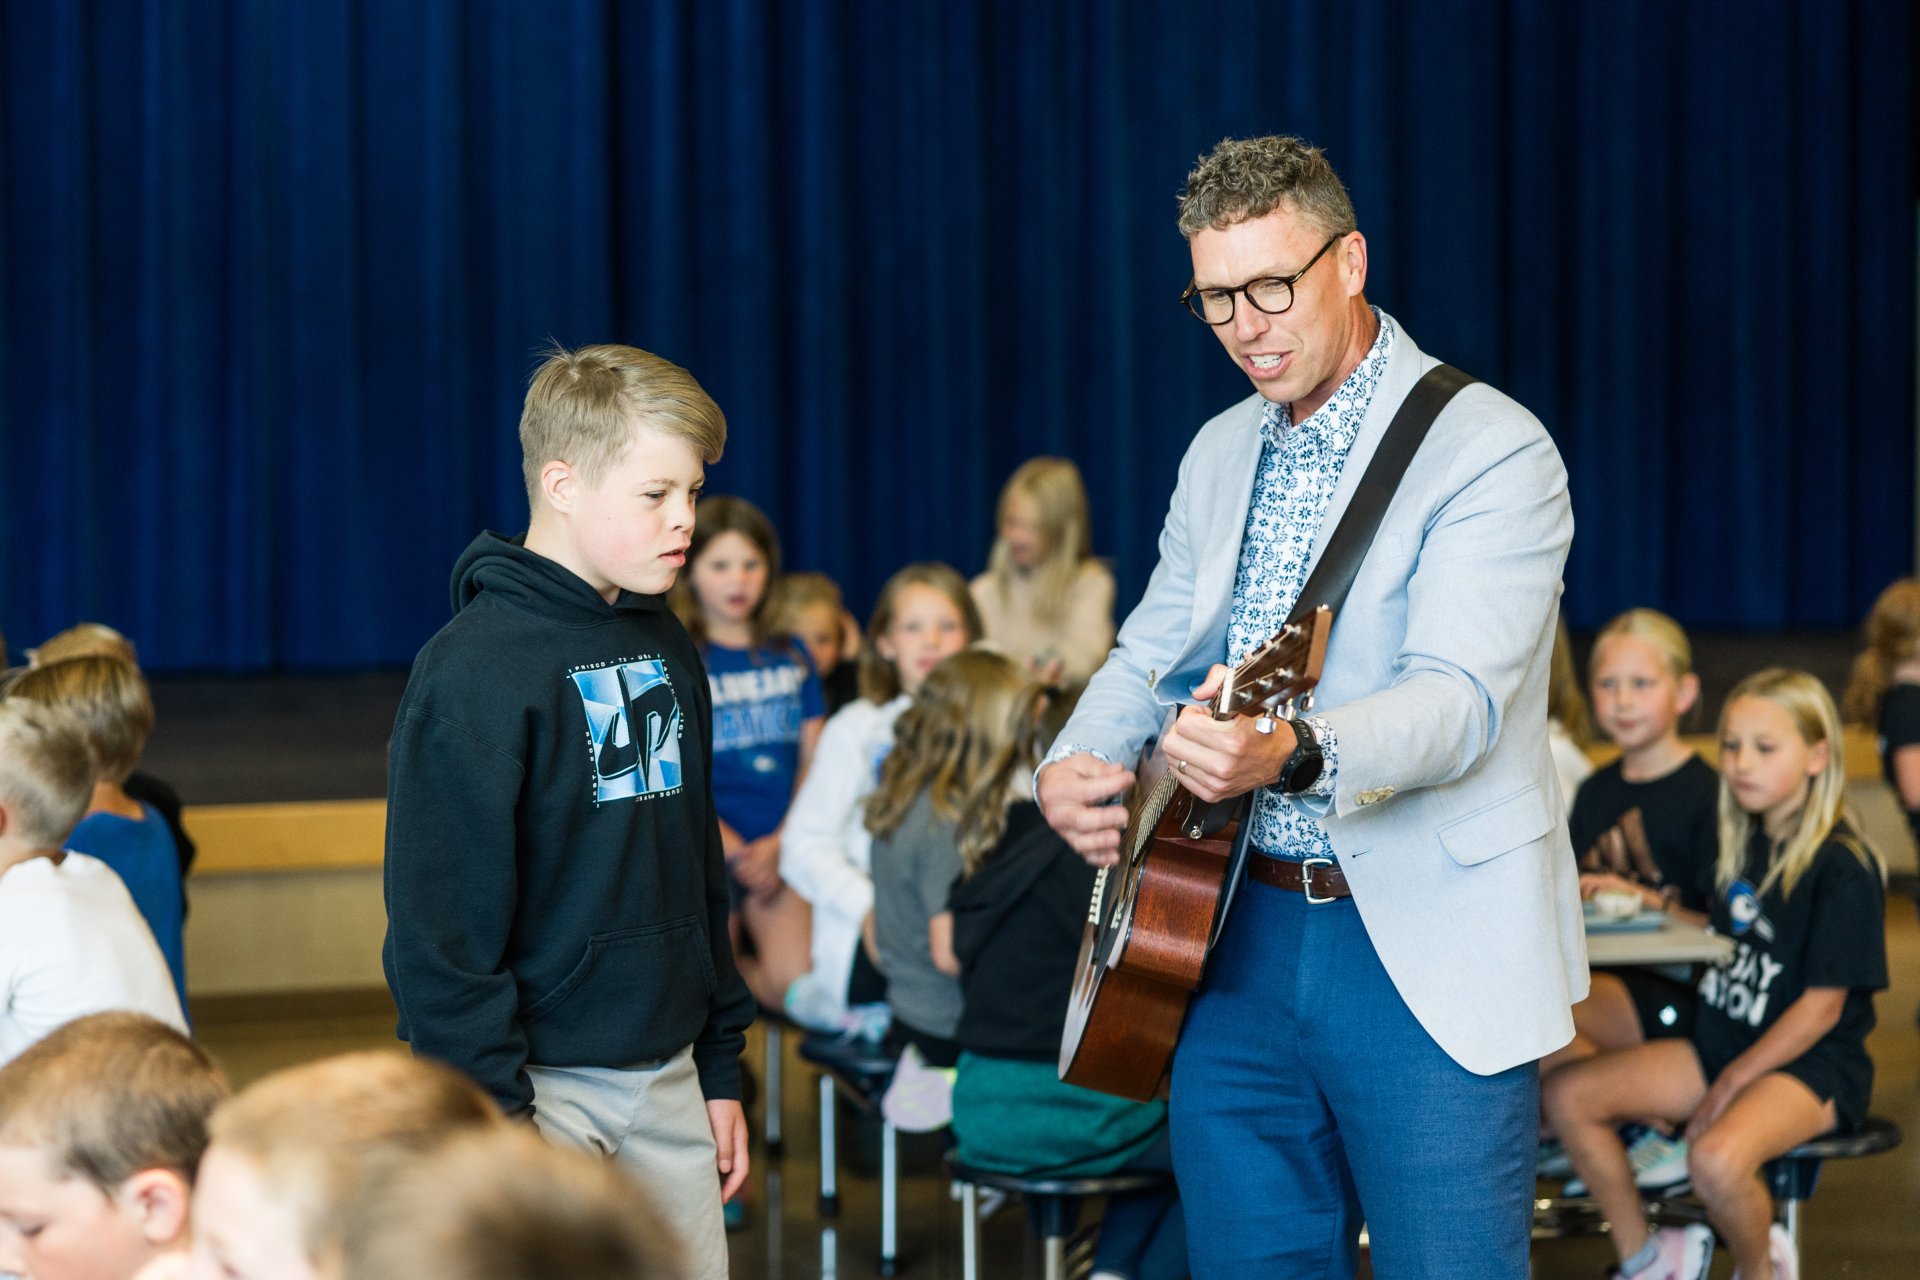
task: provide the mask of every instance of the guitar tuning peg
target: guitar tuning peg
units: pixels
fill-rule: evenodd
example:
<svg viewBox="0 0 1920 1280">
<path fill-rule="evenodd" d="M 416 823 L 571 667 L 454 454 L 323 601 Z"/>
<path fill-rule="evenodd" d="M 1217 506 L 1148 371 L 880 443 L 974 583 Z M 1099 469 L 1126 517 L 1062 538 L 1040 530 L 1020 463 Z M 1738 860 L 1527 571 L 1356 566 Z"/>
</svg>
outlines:
<svg viewBox="0 0 1920 1280">
<path fill-rule="evenodd" d="M 1282 719 L 1290 721 L 1295 718 L 1295 703 L 1293 699 L 1288 699 L 1281 704 L 1280 709 Z"/>
<path fill-rule="evenodd" d="M 1257 688 L 1263 692 L 1271 688 L 1274 681 L 1274 677 L 1270 675 L 1261 679 L 1258 683 Z"/>
<path fill-rule="evenodd" d="M 1310 691 L 1300 699 L 1300 715 L 1305 716 L 1311 714 L 1314 706 L 1314 694 Z"/>
</svg>

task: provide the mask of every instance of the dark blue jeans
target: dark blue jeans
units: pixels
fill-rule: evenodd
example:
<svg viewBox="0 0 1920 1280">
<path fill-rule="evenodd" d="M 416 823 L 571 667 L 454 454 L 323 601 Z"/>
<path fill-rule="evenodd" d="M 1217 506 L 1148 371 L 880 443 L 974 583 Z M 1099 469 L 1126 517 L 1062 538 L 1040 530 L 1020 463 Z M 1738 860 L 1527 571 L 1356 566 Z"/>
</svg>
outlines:
<svg viewBox="0 0 1920 1280">
<path fill-rule="evenodd" d="M 1134 1280 L 1180 1280 L 1188 1275 L 1189 1247 L 1178 1189 L 1170 1185 L 1165 1189 L 1109 1197 L 1103 1211 L 1093 1265 L 1094 1272 L 1111 1272 Z M 1160 1142 L 1125 1167 L 1129 1171 L 1172 1171 L 1170 1144 L 1164 1136 Z"/>
<path fill-rule="evenodd" d="M 1524 1280 L 1527 1274 L 1538 1106 L 1538 1066 L 1529 1063 L 1489 1077 L 1475 1075 L 1448 1058 L 1407 1009 L 1381 965 L 1352 900 L 1310 905 L 1303 896 L 1250 880 L 1242 884 L 1226 932 L 1211 959 L 1175 1056 L 1171 1102 L 1173 1149 L 1195 1279 L 1352 1278 L 1361 1223 L 1368 1225 L 1374 1274 L 1384 1280 Z"/>
</svg>

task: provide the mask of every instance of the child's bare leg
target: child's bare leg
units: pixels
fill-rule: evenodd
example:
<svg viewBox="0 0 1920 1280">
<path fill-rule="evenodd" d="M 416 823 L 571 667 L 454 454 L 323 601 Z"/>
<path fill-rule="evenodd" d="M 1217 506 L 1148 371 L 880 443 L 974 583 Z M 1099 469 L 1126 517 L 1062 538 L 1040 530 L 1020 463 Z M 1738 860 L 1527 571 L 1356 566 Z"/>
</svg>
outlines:
<svg viewBox="0 0 1920 1280">
<path fill-rule="evenodd" d="M 1649 1232 L 1641 1198 L 1616 1127 L 1627 1120 L 1684 1121 L 1704 1096 L 1707 1085 L 1690 1041 L 1662 1040 L 1603 1054 L 1563 1069 L 1542 1083 L 1547 1116 L 1594 1200 L 1611 1225 L 1611 1238 L 1622 1262 L 1632 1257 L 1647 1242 Z"/>
<path fill-rule="evenodd" d="M 1837 1121 L 1832 1102 L 1819 1100 L 1799 1079 L 1778 1072 L 1762 1077 L 1739 1094 L 1716 1121 L 1688 1146 L 1691 1179 L 1721 1237 L 1726 1241 L 1740 1276 L 1772 1277 L 1769 1254 L 1769 1230 L 1773 1217 L 1772 1199 L 1759 1173 L 1763 1163 L 1802 1143 L 1830 1131 Z"/>
<path fill-rule="evenodd" d="M 758 1002 L 766 1008 L 781 1009 L 789 984 L 811 967 L 811 905 L 790 888 L 782 885 L 770 896 L 748 894 L 741 906 L 739 917 L 746 932 L 753 938 L 757 956 L 750 962 L 742 962 L 741 973 Z"/>
<path fill-rule="evenodd" d="M 1603 972 L 1593 974 L 1589 997 L 1571 1008 L 1576 1033 L 1570 1043 L 1541 1060 L 1542 1077 L 1562 1067 L 1590 1058 L 1601 1052 L 1635 1045 L 1645 1041 L 1637 1013 L 1624 982 L 1615 975 Z"/>
</svg>

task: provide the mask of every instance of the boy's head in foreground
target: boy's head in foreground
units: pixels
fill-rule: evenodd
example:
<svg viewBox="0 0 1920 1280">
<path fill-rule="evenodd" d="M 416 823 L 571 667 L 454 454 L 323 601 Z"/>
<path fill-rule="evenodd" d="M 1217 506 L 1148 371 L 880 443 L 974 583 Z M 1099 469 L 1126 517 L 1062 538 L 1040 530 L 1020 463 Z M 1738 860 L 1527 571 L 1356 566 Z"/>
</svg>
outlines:
<svg viewBox="0 0 1920 1280">
<path fill-rule="evenodd" d="M 207 1138 L 208 1117 L 228 1092 L 224 1077 L 203 1051 L 176 1031 L 145 1015 L 114 1012 L 83 1017 L 58 1029 L 0 1069 L 0 1271 L 42 1280 L 126 1280 L 155 1257 L 187 1247 L 191 1187 Z"/>
<path fill-rule="evenodd" d="M 11 696 L 0 700 L 0 873 L 24 858 L 59 851 L 91 803 L 96 766 L 82 726 L 69 712 Z"/>
<path fill-rule="evenodd" d="M 509 1126 L 460 1136 L 429 1155 L 397 1162 L 353 1200 L 345 1220 L 341 1280 L 547 1280 L 642 1280 L 681 1275 L 671 1251 L 671 1238 L 639 1192 L 611 1162 L 551 1145 L 525 1127 Z"/>
<path fill-rule="evenodd" d="M 725 419 L 717 405 L 685 370 L 657 356 L 628 346 L 606 344 L 552 351 L 532 377 L 520 425 L 524 474 L 531 508 L 526 547 L 574 572 L 610 602 L 622 591 L 655 595 L 669 590 L 684 562 L 694 523 L 694 506 L 704 482 L 704 466 L 718 460 L 725 444 Z"/>
<path fill-rule="evenodd" d="M 194 1199 L 190 1275 L 199 1280 L 308 1280 L 337 1273 L 343 1205 L 376 1168 L 399 1153 L 424 1152 L 460 1131 L 503 1123 L 496 1106 L 471 1082 L 449 1068 L 393 1052 L 369 1051 L 344 1055 L 280 1071 L 249 1086 L 214 1113 Z"/>
</svg>

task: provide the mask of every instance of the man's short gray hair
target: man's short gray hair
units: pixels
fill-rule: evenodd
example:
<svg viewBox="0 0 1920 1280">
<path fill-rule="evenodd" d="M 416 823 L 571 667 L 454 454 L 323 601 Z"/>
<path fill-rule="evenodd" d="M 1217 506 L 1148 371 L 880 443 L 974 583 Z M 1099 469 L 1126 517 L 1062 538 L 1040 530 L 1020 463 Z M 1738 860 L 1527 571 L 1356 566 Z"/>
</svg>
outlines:
<svg viewBox="0 0 1920 1280">
<path fill-rule="evenodd" d="M 1188 239 L 1206 228 L 1219 229 L 1290 206 L 1329 237 L 1356 231 L 1355 215 L 1347 191 L 1320 149 L 1292 136 L 1272 135 L 1245 139 L 1224 139 L 1196 162 L 1179 197 L 1179 230 Z"/>
</svg>

